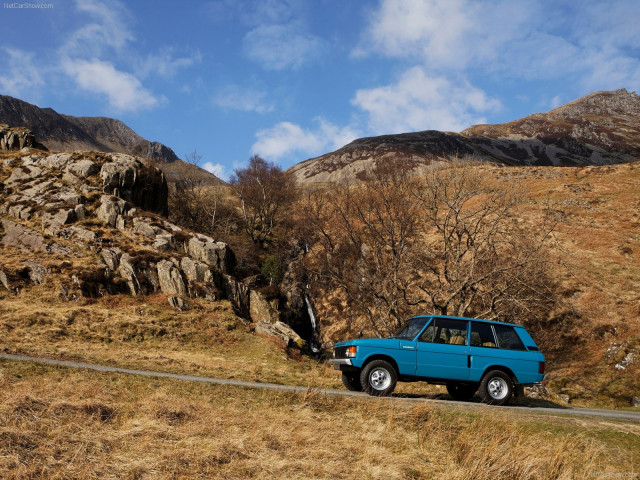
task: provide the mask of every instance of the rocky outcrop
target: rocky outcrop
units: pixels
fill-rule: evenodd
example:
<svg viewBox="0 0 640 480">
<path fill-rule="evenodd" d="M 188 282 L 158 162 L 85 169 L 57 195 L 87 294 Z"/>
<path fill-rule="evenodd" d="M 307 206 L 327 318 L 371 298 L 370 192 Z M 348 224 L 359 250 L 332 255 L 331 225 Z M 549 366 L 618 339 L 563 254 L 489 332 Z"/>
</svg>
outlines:
<svg viewBox="0 0 640 480">
<path fill-rule="evenodd" d="M 162 215 L 166 210 L 166 181 L 161 173 L 137 158 L 121 154 L 83 154 L 75 152 L 49 155 L 31 154 L 9 159 L 0 165 L 0 244 L 4 254 L 13 255 L 22 270 L 17 274 L 0 268 L 0 285 L 13 293 L 26 284 L 46 284 L 50 275 L 58 274 L 60 295 L 67 300 L 127 292 L 133 295 L 163 293 L 174 308 L 182 310 L 192 307 L 186 299 L 197 297 L 213 300 L 229 299 L 237 314 L 256 323 L 256 331 L 277 336 L 290 345 L 305 346 L 304 342 L 283 320 L 277 301 L 269 299 L 257 289 L 259 285 L 250 281 L 240 281 L 234 277 L 234 255 L 228 245 L 207 236 L 187 231 L 167 221 Z"/>
<path fill-rule="evenodd" d="M 157 265 L 159 285 L 163 293 L 174 295 L 185 295 L 187 292 L 182 274 L 180 270 L 172 260 L 161 260 Z"/>
<path fill-rule="evenodd" d="M 144 164 L 136 157 L 120 154 L 111 154 L 112 161 L 103 165 L 100 171 L 100 176 L 103 181 L 103 191 L 108 194 L 112 194 L 145 210 L 165 216 L 168 214 L 168 187 L 163 173 L 158 169 Z"/>
<path fill-rule="evenodd" d="M 212 238 L 202 235 L 198 235 L 189 239 L 188 246 L 188 252 L 190 256 L 207 264 L 223 274 L 228 274 L 232 271 L 234 263 L 233 255 L 228 245 L 222 242 L 215 242 Z"/>
<path fill-rule="evenodd" d="M 37 143 L 35 135 L 30 130 L 23 128 L 10 127 L 6 124 L 0 124 L 0 150 L 21 150 L 24 148 L 35 148 L 43 150 L 46 150 L 46 147 L 38 142 Z"/>
</svg>

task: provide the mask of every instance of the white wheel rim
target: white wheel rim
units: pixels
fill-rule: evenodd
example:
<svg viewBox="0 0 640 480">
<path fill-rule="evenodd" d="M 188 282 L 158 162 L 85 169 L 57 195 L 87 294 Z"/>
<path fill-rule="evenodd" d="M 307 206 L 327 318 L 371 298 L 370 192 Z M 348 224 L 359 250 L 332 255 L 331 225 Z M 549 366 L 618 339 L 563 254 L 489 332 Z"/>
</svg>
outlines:
<svg viewBox="0 0 640 480">
<path fill-rule="evenodd" d="M 390 386 L 391 382 L 391 376 L 387 370 L 383 368 L 375 368 L 370 372 L 369 377 L 369 382 L 372 388 L 376 390 L 381 391 L 386 389 Z"/>
<path fill-rule="evenodd" d="M 499 377 L 494 377 L 488 382 L 487 386 L 487 390 L 492 399 L 497 400 L 502 400 L 507 396 L 508 392 L 508 387 L 507 382 L 503 379 Z"/>
</svg>

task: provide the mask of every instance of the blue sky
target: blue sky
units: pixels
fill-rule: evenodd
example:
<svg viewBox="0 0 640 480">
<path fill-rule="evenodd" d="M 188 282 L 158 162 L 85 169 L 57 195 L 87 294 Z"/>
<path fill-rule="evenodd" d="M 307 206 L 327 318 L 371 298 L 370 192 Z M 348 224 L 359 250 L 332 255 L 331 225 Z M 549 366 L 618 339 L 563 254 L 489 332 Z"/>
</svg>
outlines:
<svg viewBox="0 0 640 480">
<path fill-rule="evenodd" d="M 0 40 L 0 92 L 62 113 L 79 116 L 108 116 L 120 119 L 143 137 L 167 144 L 182 158 L 195 149 L 202 157 L 202 165 L 224 178 L 247 163 L 250 156 L 256 153 L 286 168 L 298 162 L 329 152 L 358 137 L 431 129 L 458 131 L 477 123 L 498 123 L 545 111 L 593 91 L 621 88 L 636 91 L 640 88 L 640 3 L 636 0 L 590 1 L 504 0 L 482 1 L 458 0 L 262 0 L 167 1 L 31 0 L 32 4 L 5 2 L 0 7 L 3 30 Z"/>
</svg>

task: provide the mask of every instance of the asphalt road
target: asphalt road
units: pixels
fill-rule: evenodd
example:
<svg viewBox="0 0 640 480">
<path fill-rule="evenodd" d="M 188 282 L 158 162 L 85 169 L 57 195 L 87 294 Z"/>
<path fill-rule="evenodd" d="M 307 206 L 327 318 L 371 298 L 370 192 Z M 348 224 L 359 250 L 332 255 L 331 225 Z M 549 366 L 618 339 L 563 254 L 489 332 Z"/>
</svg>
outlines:
<svg viewBox="0 0 640 480">
<path fill-rule="evenodd" d="M 419 402 L 430 402 L 445 406 L 488 409 L 503 409 L 515 412 L 594 417 L 640 422 L 640 412 L 613 410 L 561 407 L 547 407 L 534 405 L 490 406 L 479 403 L 433 399 L 416 396 L 394 396 L 382 398 L 369 396 L 363 393 L 329 389 L 311 389 L 304 387 L 234 380 L 143 370 L 130 369 L 37 357 L 0 353 L 0 358 L 9 361 L 20 361 L 37 363 L 70 368 L 85 369 L 103 372 L 118 373 L 176 380 L 206 383 L 248 388 L 254 388 L 296 392 L 308 392 L 312 390 L 320 394 L 359 397 L 365 399 L 388 401 Z"/>
</svg>

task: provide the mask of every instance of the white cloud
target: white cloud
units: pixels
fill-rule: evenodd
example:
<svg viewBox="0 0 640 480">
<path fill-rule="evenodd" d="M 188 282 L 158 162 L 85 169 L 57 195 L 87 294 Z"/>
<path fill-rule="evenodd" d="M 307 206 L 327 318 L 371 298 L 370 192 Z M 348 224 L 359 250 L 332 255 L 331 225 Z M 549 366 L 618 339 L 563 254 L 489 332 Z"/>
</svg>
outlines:
<svg viewBox="0 0 640 480">
<path fill-rule="evenodd" d="M 271 70 L 282 70 L 287 68 L 298 69 L 319 55 L 324 48 L 324 41 L 318 37 L 303 33 L 294 23 L 284 25 L 262 25 L 248 32 L 244 38 L 244 49 L 247 56 L 251 59 L 259 63 L 265 68 Z"/>
<path fill-rule="evenodd" d="M 310 156 L 320 155 L 328 151 L 337 149 L 358 137 L 356 130 L 351 127 L 339 127 L 321 118 L 315 118 L 317 127 L 313 129 L 305 129 L 298 125 L 290 122 L 282 122 L 270 128 L 261 130 L 256 133 L 257 140 L 252 147 L 251 152 L 269 159 L 278 159 L 294 153 Z"/>
<path fill-rule="evenodd" d="M 44 84 L 39 69 L 33 64 L 33 54 L 18 49 L 5 47 L 0 49 L 0 61 L 3 66 L 0 76 L 0 89 L 5 93 L 17 97 L 23 97 L 35 88 Z"/>
<path fill-rule="evenodd" d="M 107 3 L 97 0 L 76 0 L 77 11 L 88 14 L 94 21 L 86 24 L 82 27 L 74 31 L 62 47 L 63 54 L 67 56 L 99 56 L 109 48 L 121 51 L 129 42 L 135 41 L 135 37 L 130 27 L 132 20 L 128 11 L 120 1 L 111 1 Z"/>
<path fill-rule="evenodd" d="M 208 171 L 213 174 L 217 177 L 223 180 L 228 181 L 229 177 L 229 174 L 226 170 L 225 166 L 219 163 L 207 162 L 202 165 L 202 168 Z"/>
<path fill-rule="evenodd" d="M 202 61 L 202 56 L 199 51 L 194 52 L 183 56 L 175 56 L 172 48 L 167 48 L 158 53 L 151 53 L 137 63 L 135 71 L 139 77 L 144 78 L 153 73 L 169 78 L 172 77 L 181 69 L 189 67 Z"/>
<path fill-rule="evenodd" d="M 159 99 L 154 96 L 146 89 L 142 85 L 136 77 L 128 73 L 117 70 L 111 63 L 106 62 L 95 59 L 89 61 L 66 59 L 63 63 L 64 71 L 73 78 L 79 87 L 88 92 L 106 95 L 112 108 L 119 111 L 133 111 L 150 108 L 158 105 Z"/>
<path fill-rule="evenodd" d="M 596 0 L 586 0 L 576 3 L 541 0 L 498 0 L 490 2 L 478 2 L 470 0 L 381 0 L 378 8 L 371 13 L 358 46 L 353 53 L 357 56 L 381 54 L 392 58 L 409 59 L 432 72 L 445 75 L 452 72 L 483 73 L 499 78 L 535 80 L 546 79 L 563 79 L 581 87 L 581 91 L 626 87 L 635 88 L 640 82 L 640 63 L 637 46 L 640 42 L 640 3 L 635 0 L 619 0 L 613 3 Z"/>
<path fill-rule="evenodd" d="M 477 62 L 496 57 L 504 43 L 517 34 L 520 23 L 524 22 L 530 13 L 526 3 L 504 0 L 483 4 L 469 0 L 381 0 L 380 8 L 371 14 L 361 42 L 354 52 L 356 56 L 378 53 L 391 57 L 418 58 L 434 68 L 464 69 L 470 62 Z"/>
<path fill-rule="evenodd" d="M 223 88 L 214 96 L 213 101 L 214 105 L 224 109 L 229 109 L 250 112 L 251 111 L 262 114 L 273 111 L 274 106 L 265 101 L 266 94 L 265 92 L 249 88 L 244 88 L 237 85 L 230 85 Z"/>
<path fill-rule="evenodd" d="M 481 113 L 499 109 L 501 105 L 498 100 L 490 98 L 481 90 L 462 80 L 455 82 L 443 76 L 428 75 L 422 67 L 414 67 L 405 72 L 397 83 L 377 88 L 358 90 L 351 103 L 363 110 L 369 115 L 369 128 L 378 134 L 385 134 L 434 129 L 449 131 L 458 131 L 476 123 L 486 123 Z"/>
</svg>

